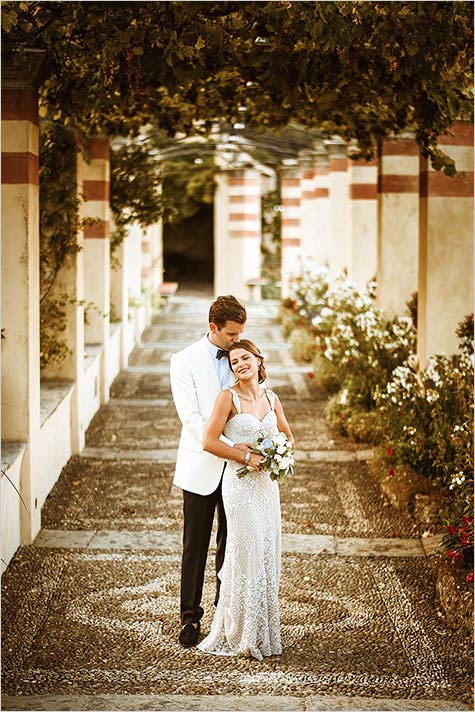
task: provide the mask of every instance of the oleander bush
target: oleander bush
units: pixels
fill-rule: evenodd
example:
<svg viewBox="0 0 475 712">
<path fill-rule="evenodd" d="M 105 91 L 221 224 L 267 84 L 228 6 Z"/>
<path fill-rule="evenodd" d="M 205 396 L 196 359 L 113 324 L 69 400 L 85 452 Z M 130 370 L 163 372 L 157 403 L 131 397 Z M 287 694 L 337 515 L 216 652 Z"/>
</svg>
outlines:
<svg viewBox="0 0 475 712">
<path fill-rule="evenodd" d="M 315 382 L 333 393 L 326 408 L 326 417 L 331 426 L 356 441 L 377 445 L 372 470 L 414 499 L 417 494 L 442 497 L 443 505 L 438 529 L 444 531 L 443 546 L 448 559 L 463 572 L 468 582 L 473 581 L 473 477 L 474 467 L 473 434 L 474 360 L 473 345 L 473 314 L 469 315 L 458 325 L 459 353 L 452 357 L 433 355 L 423 370 L 419 368 L 416 354 L 417 294 L 413 294 L 407 302 L 409 314 L 389 320 L 375 307 L 375 283 L 370 281 L 364 290 L 359 290 L 342 275 L 330 283 L 326 269 L 312 272 L 307 265 L 291 285 L 289 298 L 283 306 L 282 313 L 290 342 L 301 345 L 315 340 L 316 352 L 312 360 Z M 301 333 L 307 331 L 307 342 Z"/>
</svg>

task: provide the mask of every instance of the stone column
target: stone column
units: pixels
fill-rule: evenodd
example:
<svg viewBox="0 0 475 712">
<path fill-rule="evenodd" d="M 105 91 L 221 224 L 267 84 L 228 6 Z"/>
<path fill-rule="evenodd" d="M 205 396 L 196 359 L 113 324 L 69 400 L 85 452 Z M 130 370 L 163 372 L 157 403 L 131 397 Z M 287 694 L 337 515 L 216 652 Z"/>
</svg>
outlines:
<svg viewBox="0 0 475 712">
<path fill-rule="evenodd" d="M 474 260 L 473 234 L 474 230 L 473 199 L 474 188 L 473 175 L 473 124 L 459 122 L 452 127 L 449 134 L 440 136 L 438 142 L 441 149 L 456 161 L 456 170 L 466 175 L 452 178 L 433 170 L 428 159 L 420 158 L 420 231 L 419 254 L 418 321 L 418 354 L 420 366 L 424 367 L 429 356 L 436 354 L 450 355 L 457 352 L 458 342 L 455 332 L 458 323 L 468 314 L 473 312 L 474 294 L 473 270 Z"/>
<path fill-rule="evenodd" d="M 41 522 L 39 494 L 40 463 L 39 458 L 40 426 L 40 364 L 39 289 L 39 170 L 38 101 L 34 78 L 42 54 L 31 53 L 28 60 L 30 65 L 21 72 L 4 66 L 2 76 L 2 337 L 2 440 L 27 443 L 21 466 L 19 488 L 27 510 L 17 498 L 22 543 L 30 544 L 40 529 Z"/>
<path fill-rule="evenodd" d="M 114 263 L 112 264 L 110 276 L 111 284 L 111 311 L 121 323 L 120 367 L 123 369 L 127 367 L 128 363 L 129 326 L 128 305 L 128 296 L 127 237 L 121 243 L 114 252 Z"/>
<path fill-rule="evenodd" d="M 314 250 L 314 257 L 317 267 L 329 267 L 330 263 L 331 231 L 331 211 L 329 186 L 330 182 L 329 161 L 325 149 L 321 149 L 316 159 L 315 180 L 316 216 L 317 223 L 316 238 L 316 242 Z"/>
<path fill-rule="evenodd" d="M 86 153 L 88 160 L 84 165 L 84 215 L 85 219 L 84 234 L 84 260 L 85 278 L 84 295 L 86 304 L 92 303 L 93 307 L 88 309 L 85 330 L 85 338 L 86 344 L 102 345 L 101 380 L 100 391 L 101 403 L 109 401 L 109 386 L 107 374 L 107 356 L 110 326 L 110 222 L 109 192 L 110 180 L 109 142 L 106 138 L 96 137 L 86 140 Z"/>
<path fill-rule="evenodd" d="M 315 186 L 316 175 L 315 158 L 312 153 L 302 152 L 299 157 L 301 198 L 300 208 L 301 216 L 301 254 L 303 259 L 309 258 L 313 265 L 314 262 L 317 244 L 318 223 L 317 208 L 317 202 Z"/>
<path fill-rule="evenodd" d="M 331 217 L 331 238 L 329 258 L 330 273 L 335 277 L 348 269 L 348 186 L 347 163 L 346 144 L 341 140 L 334 139 L 328 142 L 330 154 L 329 163 L 329 193 Z"/>
<path fill-rule="evenodd" d="M 145 308 L 145 315 L 146 323 L 148 323 L 151 317 L 152 278 L 152 233 L 150 227 L 142 228 L 141 251 L 141 271 L 142 293 L 144 298 Z"/>
<path fill-rule="evenodd" d="M 364 288 L 368 281 L 376 277 L 377 259 L 377 160 L 367 162 L 360 160 L 356 161 L 349 159 L 348 164 L 349 199 L 348 212 L 348 275 L 350 280 L 360 288 Z"/>
<path fill-rule="evenodd" d="M 162 221 L 160 221 L 151 226 L 152 236 L 152 275 L 151 273 L 152 290 L 153 294 L 158 295 L 160 286 L 163 282 L 163 228 Z"/>
<path fill-rule="evenodd" d="M 70 300 L 65 306 L 66 318 L 66 328 L 61 337 L 70 351 L 62 363 L 48 366 L 42 371 L 42 378 L 49 379 L 69 380 L 75 383 L 71 399 L 71 449 L 73 454 L 79 454 L 85 445 L 85 433 L 81 415 L 81 395 L 84 372 L 84 310 L 82 303 L 84 296 L 84 247 L 83 230 L 80 226 L 76 242 L 78 251 L 67 256 L 56 278 L 53 288 L 52 293 L 59 295 L 67 294 Z M 84 190 L 83 183 L 83 159 L 82 154 L 79 150 L 76 154 L 75 165 L 71 166 L 76 182 L 76 194 L 81 202 Z"/>
<path fill-rule="evenodd" d="M 215 268 L 214 287 L 215 295 L 232 294 L 246 302 L 249 298 L 249 289 L 246 284 L 248 280 L 260 277 L 261 263 L 261 179 L 260 172 L 253 168 L 223 170 L 218 176 L 214 205 L 214 240 Z"/>
<path fill-rule="evenodd" d="M 417 289 L 418 258 L 419 204 L 419 149 L 413 138 L 394 138 L 383 141 L 379 151 L 378 166 L 378 244 L 377 267 L 377 305 L 390 317 L 407 313 L 406 303 Z"/>
<path fill-rule="evenodd" d="M 301 189 L 300 172 L 297 167 L 293 168 L 288 167 L 281 170 L 281 195 L 282 207 L 281 252 L 282 294 L 283 299 L 289 295 L 289 284 L 293 275 L 299 274 L 301 266 L 299 259 L 301 255 Z"/>
</svg>

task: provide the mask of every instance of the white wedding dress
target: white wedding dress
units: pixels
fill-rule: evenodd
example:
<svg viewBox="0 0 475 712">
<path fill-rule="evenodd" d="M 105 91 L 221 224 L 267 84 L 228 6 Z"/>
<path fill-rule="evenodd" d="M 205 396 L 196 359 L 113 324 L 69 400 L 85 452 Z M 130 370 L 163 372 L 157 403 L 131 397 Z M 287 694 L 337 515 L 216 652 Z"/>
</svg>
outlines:
<svg viewBox="0 0 475 712">
<path fill-rule="evenodd" d="M 219 574 L 221 581 L 220 595 L 210 633 L 197 647 L 204 652 L 220 655 L 235 655 L 252 656 L 262 661 L 263 656 L 281 655 L 280 622 L 278 595 L 281 567 L 281 525 L 279 485 L 263 472 L 252 471 L 240 479 L 235 473 L 242 465 L 229 460 L 223 476 L 222 490 L 227 522 L 227 537 L 224 564 Z M 251 414 L 241 413 L 239 396 L 230 388 L 237 413 L 226 423 L 224 435 L 235 442 L 253 442 L 257 437 L 277 430 L 277 421 L 274 406 L 275 397 L 273 391 L 265 390 L 271 408 L 261 421 Z"/>
</svg>

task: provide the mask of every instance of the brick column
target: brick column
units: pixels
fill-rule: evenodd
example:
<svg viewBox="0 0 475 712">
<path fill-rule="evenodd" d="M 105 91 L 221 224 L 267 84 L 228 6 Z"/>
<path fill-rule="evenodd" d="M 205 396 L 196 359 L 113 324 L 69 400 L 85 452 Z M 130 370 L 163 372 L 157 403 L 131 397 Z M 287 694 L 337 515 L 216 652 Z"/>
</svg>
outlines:
<svg viewBox="0 0 475 712">
<path fill-rule="evenodd" d="M 349 192 L 348 219 L 348 275 L 351 281 L 361 288 L 365 286 L 369 280 L 375 278 L 377 266 L 377 161 L 366 162 L 361 161 L 348 160 L 348 188 Z"/>
<path fill-rule="evenodd" d="M 433 170 L 428 159 L 420 158 L 420 231 L 419 254 L 418 321 L 418 353 L 420 365 L 424 367 L 429 356 L 442 353 L 449 355 L 456 353 L 458 342 L 455 332 L 456 326 L 465 316 L 473 311 L 474 294 L 473 275 L 474 256 L 473 235 L 474 227 L 473 204 L 474 185 L 473 176 L 473 124 L 459 122 L 452 127 L 449 134 L 440 136 L 438 143 L 443 151 L 455 160 L 457 170 L 466 173 L 464 177 L 450 177 Z"/>
<path fill-rule="evenodd" d="M 300 172 L 298 168 L 283 168 L 281 172 L 282 229 L 281 249 L 282 297 L 287 297 L 289 293 L 289 283 L 292 276 L 300 272 L 299 258 L 301 254 L 301 189 Z"/>
<path fill-rule="evenodd" d="M 419 149 L 415 141 L 409 138 L 395 138 L 383 141 L 379 151 L 378 168 L 378 240 L 377 273 L 377 305 L 389 316 L 400 315 L 407 312 L 406 302 L 417 289 L 419 212 Z"/>
<path fill-rule="evenodd" d="M 246 285 L 246 281 L 260 276 L 261 264 L 261 177 L 258 170 L 251 168 L 223 170 L 218 176 L 214 205 L 214 238 L 215 266 L 214 285 L 215 295 L 232 294 L 246 302 L 249 298 L 249 289 Z"/>
<path fill-rule="evenodd" d="M 86 303 L 93 302 L 94 308 L 88 310 L 85 332 L 86 344 L 102 345 L 102 355 L 100 396 L 102 404 L 109 400 L 109 389 L 107 375 L 107 357 L 110 323 L 109 317 L 110 307 L 110 217 L 109 196 L 110 176 L 109 143 L 106 138 L 95 137 L 87 139 L 85 147 L 88 160 L 84 165 L 84 215 L 85 219 L 84 234 L 84 262 L 85 276 L 84 295 Z"/>
<path fill-rule="evenodd" d="M 38 101 L 36 88 L 32 84 L 37 62 L 32 57 L 31 71 L 22 73 L 4 66 L 2 74 L 2 236 L 2 328 L 4 337 L 2 344 L 2 440 L 27 443 L 21 466 L 19 489 L 27 507 L 28 513 L 16 495 L 20 522 L 21 541 L 26 544 L 31 543 L 40 529 L 39 443 L 40 439 L 40 386 L 39 267 L 39 216 Z"/>
<path fill-rule="evenodd" d="M 329 193 L 331 217 L 331 239 L 329 255 L 329 267 L 333 277 L 348 269 L 348 185 L 347 164 L 346 145 L 342 142 L 330 142 L 329 177 Z"/>
<path fill-rule="evenodd" d="M 331 232 L 331 212 L 329 182 L 330 184 L 329 160 L 324 149 L 316 159 L 315 180 L 316 216 L 317 223 L 316 238 L 316 242 L 314 250 L 314 254 L 316 265 L 320 267 L 324 266 L 329 268 L 330 260 Z"/>
</svg>

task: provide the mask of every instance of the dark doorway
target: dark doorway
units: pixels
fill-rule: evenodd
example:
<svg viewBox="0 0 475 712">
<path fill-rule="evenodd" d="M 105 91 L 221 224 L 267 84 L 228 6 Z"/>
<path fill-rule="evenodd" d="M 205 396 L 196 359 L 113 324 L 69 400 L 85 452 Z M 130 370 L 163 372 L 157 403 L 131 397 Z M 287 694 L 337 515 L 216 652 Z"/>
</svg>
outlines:
<svg viewBox="0 0 475 712">
<path fill-rule="evenodd" d="M 177 281 L 182 286 L 193 284 L 212 287 L 214 278 L 214 268 L 213 205 L 202 205 L 195 215 L 182 221 L 178 224 L 165 224 L 163 237 L 164 259 L 164 281 Z"/>
</svg>

